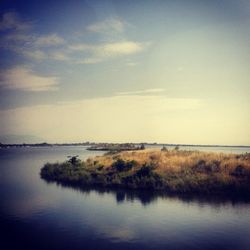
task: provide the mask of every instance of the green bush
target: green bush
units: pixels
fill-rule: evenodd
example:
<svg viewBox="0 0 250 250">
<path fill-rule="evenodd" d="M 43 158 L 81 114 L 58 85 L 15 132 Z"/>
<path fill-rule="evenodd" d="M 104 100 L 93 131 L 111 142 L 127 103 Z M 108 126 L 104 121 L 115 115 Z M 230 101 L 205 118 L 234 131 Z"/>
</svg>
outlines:
<svg viewBox="0 0 250 250">
<path fill-rule="evenodd" d="M 136 175 L 140 177 L 144 176 L 148 176 L 152 175 L 153 171 L 153 170 L 155 167 L 151 164 L 145 164 L 137 171 Z"/>
<path fill-rule="evenodd" d="M 67 161 L 70 163 L 74 166 L 76 166 L 80 164 L 81 163 L 80 159 L 77 158 L 80 156 L 77 155 L 75 156 L 68 156 L 69 160 Z"/>
<path fill-rule="evenodd" d="M 132 169 L 133 167 L 137 165 L 137 162 L 133 160 L 134 161 L 125 161 L 121 159 L 117 159 L 114 163 L 113 161 L 112 168 L 113 168 L 120 172 L 124 171 L 128 171 Z"/>
</svg>

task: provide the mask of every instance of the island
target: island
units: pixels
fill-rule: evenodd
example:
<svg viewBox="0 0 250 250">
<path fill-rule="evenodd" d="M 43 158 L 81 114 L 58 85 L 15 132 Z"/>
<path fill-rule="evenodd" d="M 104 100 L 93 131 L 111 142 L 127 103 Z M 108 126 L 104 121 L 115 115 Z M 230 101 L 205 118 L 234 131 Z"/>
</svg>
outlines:
<svg viewBox="0 0 250 250">
<path fill-rule="evenodd" d="M 91 146 L 87 148 L 87 150 L 94 151 L 102 151 L 117 152 L 126 151 L 137 150 L 141 150 L 145 149 L 145 147 L 143 143 L 142 143 L 139 145 L 131 143 L 120 143 L 122 144 L 116 143 L 100 143 Z"/>
<path fill-rule="evenodd" d="M 181 194 L 217 194 L 250 196 L 250 153 L 240 154 L 230 154 L 209 152 L 180 150 L 177 146 L 175 149 L 169 150 L 165 147 L 161 149 L 148 149 L 131 151 L 112 152 L 108 152 L 101 156 L 96 156 L 83 161 L 76 156 L 72 156 L 64 162 L 60 163 L 46 163 L 41 170 L 40 174 L 42 178 L 49 182 L 55 182 L 64 185 L 74 186 L 78 188 L 95 187 L 137 189 L 155 190 L 165 192 L 170 194 L 174 193 Z"/>
</svg>

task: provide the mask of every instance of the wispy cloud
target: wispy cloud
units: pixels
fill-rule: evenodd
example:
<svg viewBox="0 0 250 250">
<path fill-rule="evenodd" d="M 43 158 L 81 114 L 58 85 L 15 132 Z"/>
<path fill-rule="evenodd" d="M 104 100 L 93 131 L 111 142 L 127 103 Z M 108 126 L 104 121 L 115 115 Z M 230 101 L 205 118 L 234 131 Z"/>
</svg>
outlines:
<svg viewBox="0 0 250 250">
<path fill-rule="evenodd" d="M 144 49 L 144 45 L 141 43 L 136 42 L 132 41 L 124 41 L 122 42 L 111 43 L 105 44 L 103 45 L 98 48 L 97 49 L 97 53 L 106 57 L 107 55 L 108 57 L 111 56 L 124 55 L 133 54 L 141 51 Z"/>
<path fill-rule="evenodd" d="M 48 60 L 61 61 L 65 61 L 69 62 L 72 60 L 69 55 L 67 50 L 59 49 L 55 50 L 51 50 L 47 51 L 48 50 L 42 50 L 39 48 L 30 49 L 28 48 L 12 48 L 12 50 L 14 50 L 18 53 L 29 59 L 37 61 Z"/>
<path fill-rule="evenodd" d="M 109 60 L 118 57 L 132 55 L 144 51 L 149 45 L 149 43 L 136 41 L 122 38 L 127 24 L 127 23 L 117 18 L 109 18 L 101 22 L 93 23 L 85 28 L 91 33 L 97 33 L 101 36 L 93 43 L 87 43 L 83 42 L 75 43 L 70 43 L 71 38 L 66 39 L 55 33 L 40 35 L 34 32 L 33 30 L 35 26 L 29 22 L 24 21 L 14 12 L 9 12 L 4 14 L 0 23 L 0 31 L 9 31 L 3 32 L 0 44 L 1 48 L 12 51 L 32 61 L 52 60 L 56 61 L 77 63 L 78 64 L 94 64 Z M 135 66 L 131 62 L 128 66 Z M 108 34 L 110 39 L 106 39 Z"/>
<path fill-rule="evenodd" d="M 49 91 L 56 90 L 58 87 L 58 79 L 57 77 L 47 76 L 41 76 L 36 74 L 30 67 L 26 66 L 19 66 L 14 68 L 6 70 L 6 71 L 1 73 L 0 78 L 0 86 L 7 89 L 29 91 L 37 92 L 40 91 Z"/>
<path fill-rule="evenodd" d="M 38 48 L 47 47 L 51 47 L 59 45 L 63 45 L 66 42 L 64 38 L 61 37 L 55 33 L 47 35 L 41 36 L 35 35 L 31 33 L 23 32 L 11 32 L 13 33 L 8 34 L 3 37 L 6 42 L 9 43 L 13 43 L 17 45 L 22 45 L 24 41 L 27 47 L 28 44 L 31 48 L 34 47 Z"/>
<path fill-rule="evenodd" d="M 121 19 L 114 18 L 110 18 L 100 22 L 97 22 L 88 26 L 87 29 L 88 31 L 97 33 L 106 34 L 117 33 L 121 33 L 124 31 L 125 27 L 125 23 L 120 20 Z"/>
<path fill-rule="evenodd" d="M 76 60 L 76 63 L 85 64 L 93 64 L 98 63 L 114 58 L 122 56 L 126 56 L 134 54 L 141 52 L 146 49 L 150 44 L 145 42 L 140 42 L 127 39 L 124 39 L 125 27 L 126 29 L 129 25 L 128 23 L 118 18 L 109 18 L 100 22 L 93 23 L 86 28 L 88 32 L 100 34 L 100 42 L 95 44 L 83 43 L 72 44 L 67 47 L 73 52 L 82 52 L 83 58 Z M 108 42 L 102 42 L 104 41 L 110 41 Z"/>
<path fill-rule="evenodd" d="M 15 52 L 20 55 L 24 56 L 26 58 L 36 61 L 48 60 L 49 59 L 59 61 L 69 61 L 70 59 L 67 54 L 68 50 L 61 47 L 56 46 L 59 45 L 63 45 L 60 43 L 64 43 L 64 40 L 59 37 L 53 37 L 55 38 L 47 37 L 35 37 L 30 35 L 12 34 L 4 38 L 5 40 L 0 45 L 4 48 Z M 43 47 L 47 47 L 46 49 Z"/>
<path fill-rule="evenodd" d="M 79 51 L 77 52 L 82 51 L 90 51 L 94 50 L 94 49 L 96 46 L 90 44 L 82 43 L 78 43 L 76 44 L 71 44 L 67 47 L 72 51 L 77 51 L 75 52 Z"/>
<path fill-rule="evenodd" d="M 126 65 L 130 67 L 133 67 L 139 64 L 136 62 L 128 61 L 130 62 L 126 62 Z"/>
<path fill-rule="evenodd" d="M 94 57 L 88 57 L 80 60 L 76 60 L 76 63 L 79 64 L 94 64 L 102 62 L 103 60 L 102 58 Z"/>
<path fill-rule="evenodd" d="M 60 50 L 56 50 L 58 51 L 54 51 L 48 54 L 49 58 L 53 60 L 60 61 L 71 61 L 71 59 L 68 54 L 67 52 Z"/>
<path fill-rule="evenodd" d="M 145 48 L 147 44 L 133 41 L 120 41 L 118 42 L 104 43 L 96 45 L 86 44 L 85 43 L 75 44 L 70 45 L 69 48 L 73 51 L 91 52 L 97 55 L 102 56 L 113 56 L 127 54 L 131 54 L 136 53 L 141 51 Z"/>
<path fill-rule="evenodd" d="M 108 59 L 120 56 L 130 55 L 133 54 L 138 53 L 144 50 L 148 45 L 147 43 L 141 43 L 133 41 L 122 41 L 118 42 L 106 43 L 96 45 L 84 44 L 76 44 L 69 46 L 69 50 L 70 48 L 73 52 L 76 51 L 86 53 L 82 55 L 86 57 L 82 60 L 79 60 L 78 63 L 90 63 L 88 62 L 94 63 L 101 62 Z"/>
<path fill-rule="evenodd" d="M 3 14 L 2 19 L 0 22 L 0 30 L 11 30 L 22 31 L 30 29 L 32 27 L 32 23 L 30 22 L 26 22 L 20 19 L 16 12 L 8 12 Z"/>
<path fill-rule="evenodd" d="M 165 89 L 159 88 L 156 88 L 152 89 L 148 89 L 135 91 L 119 92 L 115 93 L 118 95 L 145 95 L 152 94 L 161 93 L 165 91 Z"/>
<path fill-rule="evenodd" d="M 53 46 L 60 45 L 65 43 L 65 40 L 61 37 L 56 34 L 48 34 L 50 35 L 40 36 L 35 38 L 34 41 L 34 45 L 41 47 L 49 46 Z"/>
<path fill-rule="evenodd" d="M 0 47 L 4 49 L 10 50 L 26 58 L 30 59 L 34 61 L 39 61 L 47 59 L 55 60 L 60 61 L 65 61 L 68 59 L 65 52 L 59 52 L 59 48 L 62 48 L 66 42 L 64 38 L 55 33 L 41 35 L 34 33 L 33 29 L 34 27 L 33 23 L 29 22 L 23 21 L 16 12 L 7 12 L 2 15 L 2 21 L 0 22 L 0 26 L 1 36 Z"/>
<path fill-rule="evenodd" d="M 39 60 L 37 61 L 43 60 L 47 58 L 47 54 L 44 52 L 40 50 L 19 50 L 19 53 L 26 57 L 27 57 L 34 60 Z"/>
</svg>

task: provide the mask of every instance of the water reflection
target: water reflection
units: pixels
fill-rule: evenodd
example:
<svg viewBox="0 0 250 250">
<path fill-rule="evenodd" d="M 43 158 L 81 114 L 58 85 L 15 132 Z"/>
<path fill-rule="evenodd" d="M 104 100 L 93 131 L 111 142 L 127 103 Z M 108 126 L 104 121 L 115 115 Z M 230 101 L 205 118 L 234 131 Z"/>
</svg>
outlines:
<svg viewBox="0 0 250 250">
<path fill-rule="evenodd" d="M 155 203 L 158 199 L 167 200 L 173 200 L 182 202 L 187 203 L 192 203 L 196 204 L 201 207 L 207 204 L 214 208 L 218 208 L 229 205 L 234 207 L 238 206 L 242 204 L 250 204 L 250 197 L 235 195 L 228 196 L 216 195 L 204 195 L 192 194 L 194 195 L 188 194 L 168 194 L 164 192 L 145 190 L 133 190 L 117 188 L 117 189 L 113 188 L 93 187 L 80 187 L 67 184 L 56 183 L 57 186 L 63 188 L 70 188 L 83 194 L 90 194 L 91 192 L 95 192 L 101 196 L 105 194 L 111 195 L 116 201 L 118 205 L 129 202 L 134 203 L 132 202 L 138 201 L 144 206 L 146 206 Z M 43 181 L 49 185 L 55 182 L 48 181 L 43 179 Z"/>
</svg>

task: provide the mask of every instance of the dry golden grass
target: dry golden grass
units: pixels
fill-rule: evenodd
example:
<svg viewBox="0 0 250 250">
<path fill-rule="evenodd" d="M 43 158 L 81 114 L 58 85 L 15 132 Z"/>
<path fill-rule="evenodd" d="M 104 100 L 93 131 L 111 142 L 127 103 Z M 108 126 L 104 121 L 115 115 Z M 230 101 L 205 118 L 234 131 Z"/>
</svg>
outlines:
<svg viewBox="0 0 250 250">
<path fill-rule="evenodd" d="M 177 172 L 190 169 L 204 161 L 207 166 L 212 166 L 216 164 L 220 166 L 219 172 L 228 173 L 234 171 L 237 166 L 241 166 L 245 169 L 250 171 L 250 154 L 241 155 L 209 152 L 173 150 L 167 151 L 162 151 L 159 149 L 145 149 L 147 150 L 135 151 L 125 151 L 111 155 L 107 155 L 95 157 L 89 159 L 89 164 L 94 162 L 99 165 L 103 165 L 105 169 L 111 166 L 113 162 L 120 158 L 125 161 L 129 161 L 134 160 L 140 165 L 147 163 L 152 163 L 156 166 L 155 171 L 161 174 L 168 173 L 172 171 Z"/>
<path fill-rule="evenodd" d="M 242 155 L 192 151 L 175 150 L 167 151 L 162 151 L 159 149 L 145 149 L 147 150 L 125 151 L 118 153 L 109 153 L 103 156 L 99 156 L 91 158 L 84 162 L 80 162 L 73 164 L 69 162 L 50 164 L 46 164 L 41 171 L 41 176 L 48 180 L 80 186 L 96 185 L 104 187 L 117 187 L 137 189 L 143 189 L 164 190 L 168 192 L 179 193 L 192 193 L 213 194 L 217 193 L 238 194 L 249 198 L 250 190 L 250 154 L 240 154 Z"/>
</svg>

